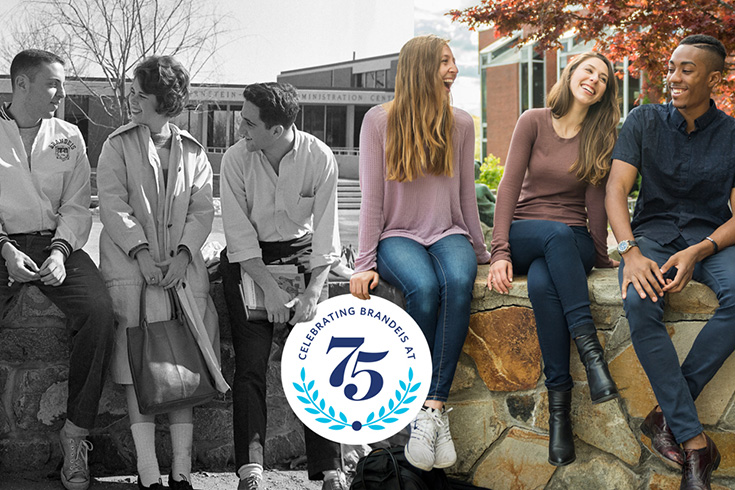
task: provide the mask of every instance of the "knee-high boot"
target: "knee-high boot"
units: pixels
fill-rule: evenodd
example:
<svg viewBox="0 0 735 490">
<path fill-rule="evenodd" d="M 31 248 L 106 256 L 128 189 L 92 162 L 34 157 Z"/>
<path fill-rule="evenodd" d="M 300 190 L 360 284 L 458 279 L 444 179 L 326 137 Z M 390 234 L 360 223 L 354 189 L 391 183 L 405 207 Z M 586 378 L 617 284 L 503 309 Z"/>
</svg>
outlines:
<svg viewBox="0 0 735 490">
<path fill-rule="evenodd" d="M 573 437 L 571 417 L 570 415 L 572 391 L 561 392 L 548 390 L 549 419 L 549 454 L 548 459 L 549 463 L 555 466 L 564 466 L 573 462 L 576 458 Z"/>
<path fill-rule="evenodd" d="M 619 394 L 615 383 L 611 376 L 606 362 L 604 358 L 604 352 L 598 338 L 596 333 L 579 336 L 573 340 L 576 344 L 581 361 L 585 368 L 590 392 L 591 399 L 594 404 L 601 403 L 619 397 Z"/>
</svg>

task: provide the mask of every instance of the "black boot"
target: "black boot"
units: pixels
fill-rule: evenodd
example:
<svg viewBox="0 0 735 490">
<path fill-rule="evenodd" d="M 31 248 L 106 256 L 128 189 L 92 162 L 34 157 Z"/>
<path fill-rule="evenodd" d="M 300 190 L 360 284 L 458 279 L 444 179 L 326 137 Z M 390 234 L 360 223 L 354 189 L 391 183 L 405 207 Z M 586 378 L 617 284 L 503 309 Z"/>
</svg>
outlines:
<svg viewBox="0 0 735 490">
<path fill-rule="evenodd" d="M 548 462 L 555 466 L 564 466 L 574 462 L 576 458 L 575 451 L 570 413 L 572 392 L 570 391 L 562 392 L 548 390 L 549 419 L 549 453 Z"/>
<path fill-rule="evenodd" d="M 592 403 L 597 404 L 619 397 L 619 395 L 616 385 L 609 372 L 607 364 L 604 358 L 604 352 L 598 338 L 596 333 L 579 336 L 574 339 L 577 347 L 581 362 L 585 367 Z"/>
</svg>

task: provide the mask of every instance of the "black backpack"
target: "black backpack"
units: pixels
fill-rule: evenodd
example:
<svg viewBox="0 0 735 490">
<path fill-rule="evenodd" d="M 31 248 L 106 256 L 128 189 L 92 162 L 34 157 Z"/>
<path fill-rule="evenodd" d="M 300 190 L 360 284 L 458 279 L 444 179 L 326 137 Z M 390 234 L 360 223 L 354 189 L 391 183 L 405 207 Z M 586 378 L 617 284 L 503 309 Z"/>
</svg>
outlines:
<svg viewBox="0 0 735 490">
<path fill-rule="evenodd" d="M 372 451 L 366 456 L 360 459 L 357 465 L 356 474 L 349 490 L 430 490 L 418 473 L 422 471 L 412 467 L 405 458 L 403 446 L 388 449 L 380 448 Z"/>
<path fill-rule="evenodd" d="M 382 448 L 376 449 L 358 461 L 355 478 L 354 478 L 349 490 L 482 490 L 484 489 L 462 481 L 447 477 L 442 469 L 433 469 L 429 471 L 424 471 L 413 466 L 405 459 L 404 446 L 387 449 Z"/>
</svg>

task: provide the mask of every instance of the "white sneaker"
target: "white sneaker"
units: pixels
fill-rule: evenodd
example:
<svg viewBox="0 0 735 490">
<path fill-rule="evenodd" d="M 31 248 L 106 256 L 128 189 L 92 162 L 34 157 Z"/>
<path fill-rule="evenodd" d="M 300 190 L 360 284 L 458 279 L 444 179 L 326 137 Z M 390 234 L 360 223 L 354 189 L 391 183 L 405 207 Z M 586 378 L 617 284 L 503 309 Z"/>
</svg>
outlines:
<svg viewBox="0 0 735 490">
<path fill-rule="evenodd" d="M 405 447 L 404 454 L 409 463 L 418 468 L 425 471 L 429 471 L 434 467 L 435 461 L 435 448 L 437 437 L 437 422 L 440 418 L 440 411 L 432 408 L 422 408 L 414 420 L 411 424 L 411 435 L 409 440 Z"/>
<path fill-rule="evenodd" d="M 448 409 L 444 408 L 441 412 L 437 425 L 437 437 L 435 449 L 435 457 L 434 468 L 447 468 L 455 464 L 457 459 L 457 455 L 450 431 L 449 425 L 448 414 L 453 408 Z"/>
</svg>

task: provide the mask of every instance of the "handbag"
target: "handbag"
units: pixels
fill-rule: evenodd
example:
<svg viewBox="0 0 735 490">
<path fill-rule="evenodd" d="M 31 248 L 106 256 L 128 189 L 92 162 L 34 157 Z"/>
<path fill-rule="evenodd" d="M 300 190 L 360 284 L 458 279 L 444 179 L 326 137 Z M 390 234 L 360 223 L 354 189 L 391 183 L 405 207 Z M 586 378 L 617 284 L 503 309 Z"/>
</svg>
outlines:
<svg viewBox="0 0 735 490">
<path fill-rule="evenodd" d="M 147 285 L 144 284 L 141 293 L 139 326 L 127 328 L 128 356 L 135 393 L 138 401 L 138 407 L 141 414 L 148 415 L 170 412 L 204 403 L 214 398 L 217 392 L 211 375 L 198 344 L 189 327 L 187 318 L 183 313 L 179 297 L 173 289 L 167 290 L 171 303 L 173 319 L 148 323 L 146 316 L 146 297 Z"/>
</svg>

